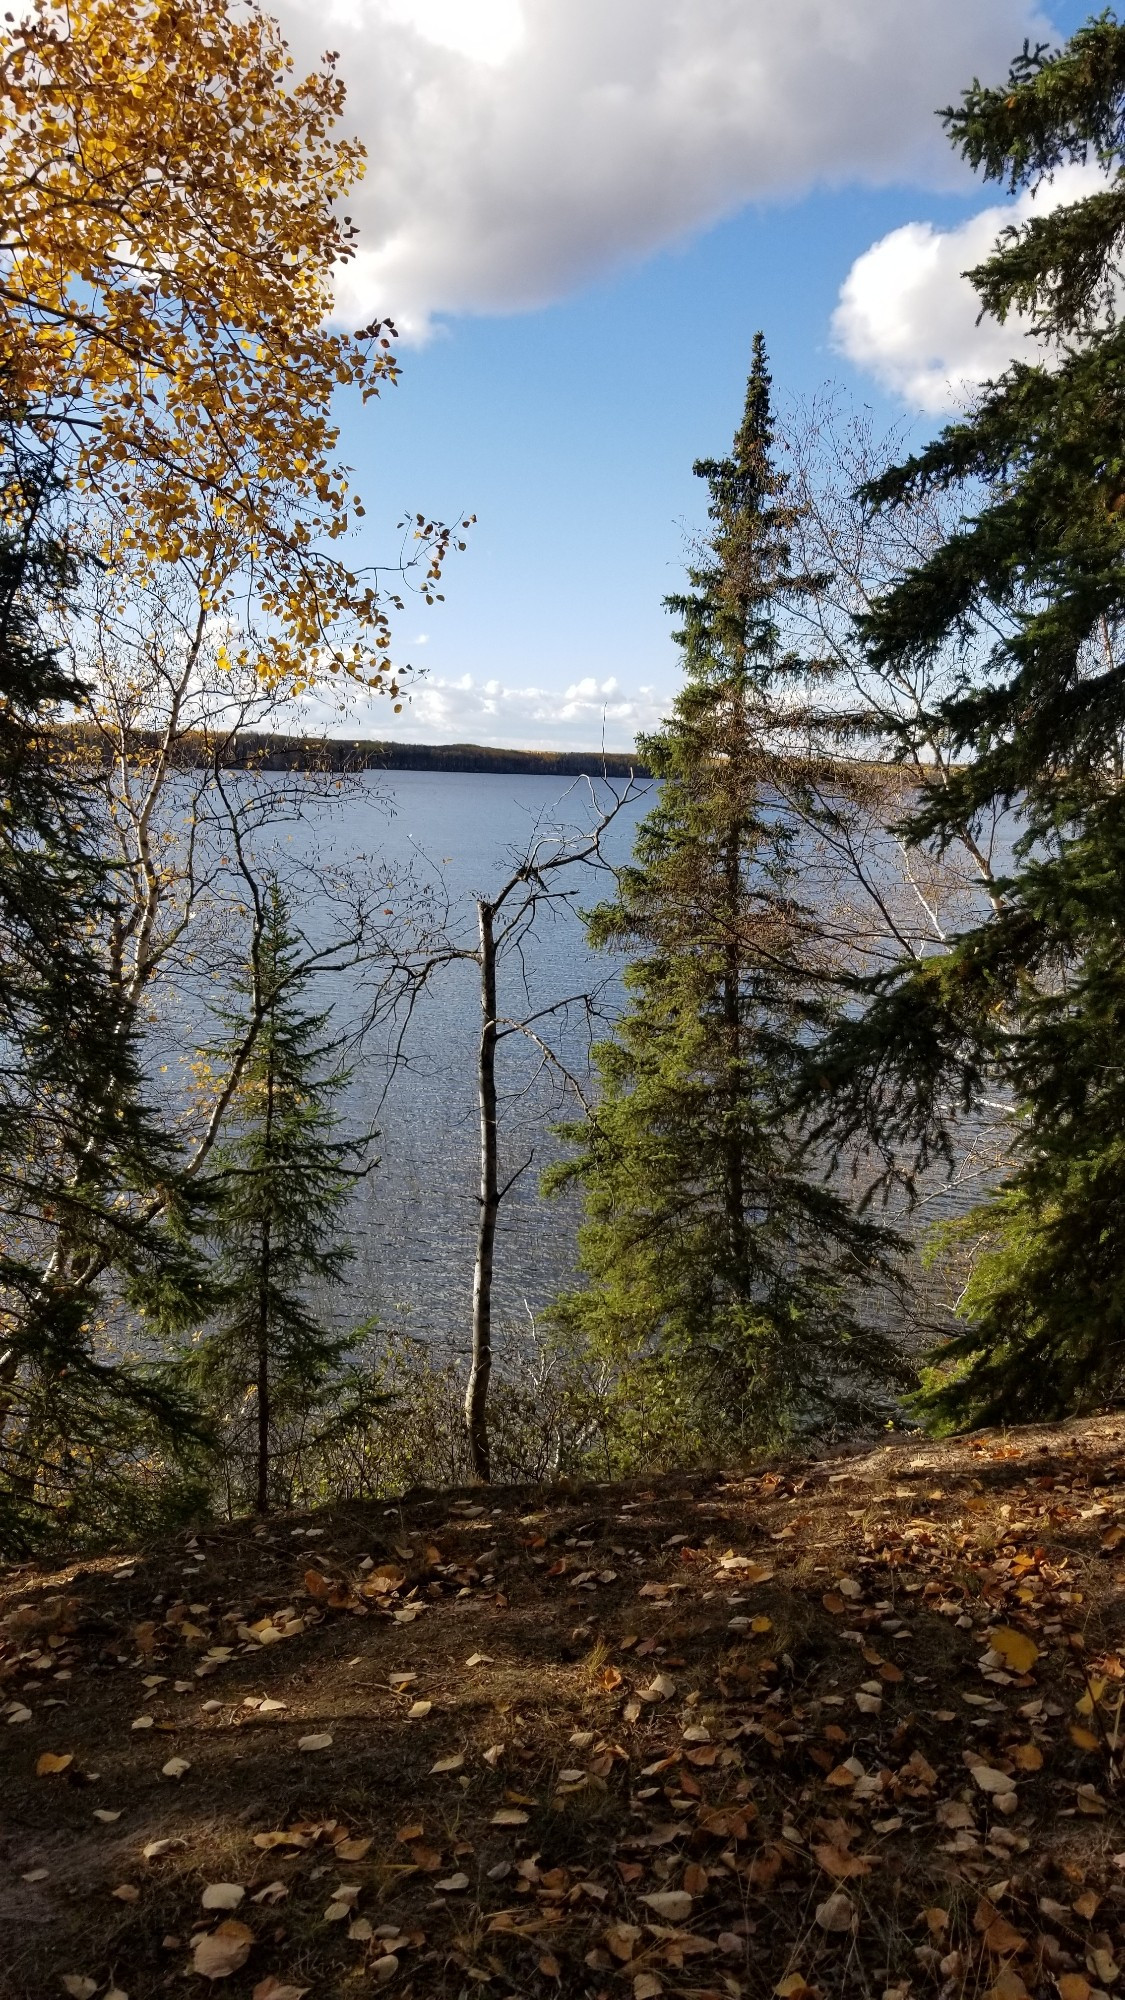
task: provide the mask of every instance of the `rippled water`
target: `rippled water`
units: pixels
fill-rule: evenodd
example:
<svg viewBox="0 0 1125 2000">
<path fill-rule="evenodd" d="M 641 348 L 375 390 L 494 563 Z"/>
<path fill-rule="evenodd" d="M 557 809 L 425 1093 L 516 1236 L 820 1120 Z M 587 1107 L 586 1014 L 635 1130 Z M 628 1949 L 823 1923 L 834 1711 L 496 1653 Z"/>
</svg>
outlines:
<svg viewBox="0 0 1125 2000">
<path fill-rule="evenodd" d="M 357 1061 L 345 1106 L 348 1129 L 360 1131 L 377 1115 L 379 1166 L 355 1196 L 350 1310 L 459 1351 L 467 1345 L 477 1207 L 478 1143 L 475 1066 L 480 1014 L 476 966 L 458 962 L 437 972 L 415 1009 L 392 1073 L 386 1034 L 374 1034 Z M 594 808 L 587 787 L 558 778 L 442 773 L 368 773 L 331 809 L 318 809 L 285 836 L 285 850 L 301 868 L 330 873 L 365 856 L 386 865 L 403 881 L 408 870 L 449 902 L 449 934 L 470 949 L 476 941 L 476 895 L 494 895 L 539 828 L 590 823 Z M 512 1035 L 499 1050 L 502 1180 L 530 1161 L 502 1208 L 497 1247 L 495 1306 L 497 1324 L 524 1322 L 573 1277 L 578 1205 L 570 1196 L 543 1203 L 538 1176 L 560 1149 L 549 1128 L 569 1107 L 556 1077 L 543 1073 L 535 1051 Z M 499 1014 L 522 1017 L 583 989 L 603 986 L 603 1005 L 610 1011 L 620 1002 L 620 964 L 588 950 L 578 911 L 608 892 L 609 880 L 575 871 L 573 901 L 543 914 L 522 955 L 501 968 Z M 605 843 L 611 861 L 625 860 L 652 787 L 646 785 L 620 815 Z M 547 1022 L 543 1029 L 572 1067 L 584 1069 L 588 1036 L 578 1023 Z M 354 976 L 333 981 L 328 989 L 342 1019 L 354 1019 L 369 996 Z M 979 1186 L 959 1190 L 936 1187 L 921 1220 L 965 1206 Z"/>
</svg>

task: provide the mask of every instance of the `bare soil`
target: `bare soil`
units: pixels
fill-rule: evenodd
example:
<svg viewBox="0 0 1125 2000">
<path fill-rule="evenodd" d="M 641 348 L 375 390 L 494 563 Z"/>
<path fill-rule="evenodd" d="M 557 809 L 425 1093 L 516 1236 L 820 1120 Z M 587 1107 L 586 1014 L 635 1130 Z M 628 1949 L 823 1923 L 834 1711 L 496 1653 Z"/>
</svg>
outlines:
<svg viewBox="0 0 1125 2000">
<path fill-rule="evenodd" d="M 6 2000 L 214 1994 L 234 2000 L 584 1996 L 608 2000 L 856 1995 L 1120 2000 L 1125 1993 L 1125 1829 L 1120 1821 L 1125 1669 L 1125 1415 L 936 1444 L 898 1438 L 858 1456 L 778 1462 L 749 1476 L 682 1476 L 629 1484 L 462 1491 L 201 1530 L 155 1548 L 0 1572 L 0 1991 Z"/>
</svg>

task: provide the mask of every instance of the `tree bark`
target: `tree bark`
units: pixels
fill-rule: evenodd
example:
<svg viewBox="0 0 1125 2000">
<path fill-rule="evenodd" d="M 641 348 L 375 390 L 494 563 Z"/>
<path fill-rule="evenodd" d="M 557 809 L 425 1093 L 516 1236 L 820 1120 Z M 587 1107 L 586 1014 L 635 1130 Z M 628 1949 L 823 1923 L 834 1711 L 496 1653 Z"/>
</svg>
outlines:
<svg viewBox="0 0 1125 2000">
<path fill-rule="evenodd" d="M 478 1062 L 478 1095 L 480 1122 L 480 1202 L 472 1307 L 472 1357 L 465 1402 L 465 1414 L 473 1476 L 489 1483 L 491 1467 L 487 1422 L 487 1401 L 492 1362 L 491 1311 L 495 1237 L 499 1205 L 496 1078 L 496 965 L 493 905 L 482 897 L 478 901 L 481 1022 Z"/>
<path fill-rule="evenodd" d="M 257 1341 L 257 1488 L 256 1505 L 258 1514 L 265 1515 L 269 1510 L 269 1476 L 270 1464 L 269 1441 L 271 1413 L 269 1359 L 269 1299 L 272 1243 L 271 1220 L 268 1204 L 271 1197 L 270 1176 L 274 1098 L 274 1079 L 271 1053 L 266 1095 L 264 1138 L 264 1155 L 266 1166 L 266 1208 L 262 1223 L 259 1274 Z"/>
</svg>

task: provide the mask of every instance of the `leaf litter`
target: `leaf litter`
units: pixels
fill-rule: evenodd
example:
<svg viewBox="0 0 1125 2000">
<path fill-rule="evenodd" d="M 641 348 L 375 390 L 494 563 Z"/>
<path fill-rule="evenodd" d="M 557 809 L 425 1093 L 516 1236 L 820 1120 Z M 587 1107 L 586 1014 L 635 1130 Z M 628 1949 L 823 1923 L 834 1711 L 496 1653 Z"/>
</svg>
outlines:
<svg viewBox="0 0 1125 2000">
<path fill-rule="evenodd" d="M 829 2000 L 854 1990 L 900 2000 L 1118 2000 L 1125 1963 L 1125 1831 L 1120 1824 L 1125 1710 L 1125 1422 L 1107 1419 L 932 1445 L 909 1438 L 854 1458 L 793 1461 L 748 1473 L 491 1495 L 495 1509 L 445 1496 L 405 1504 L 382 1545 L 380 1508 L 342 1510 L 296 1534 L 282 1522 L 208 1531 L 206 1576 L 181 1577 L 184 1541 L 125 1565 L 20 1572 L 0 1595 L 0 1713 L 20 1724 L 8 1744 L 11 1882 L 35 1920 L 14 1930 L 13 2000 L 61 1991 L 90 2000 L 185 1987 L 265 2000 L 331 2000 L 375 1990 L 413 2000 L 557 1993 L 590 1999 Z"/>
</svg>

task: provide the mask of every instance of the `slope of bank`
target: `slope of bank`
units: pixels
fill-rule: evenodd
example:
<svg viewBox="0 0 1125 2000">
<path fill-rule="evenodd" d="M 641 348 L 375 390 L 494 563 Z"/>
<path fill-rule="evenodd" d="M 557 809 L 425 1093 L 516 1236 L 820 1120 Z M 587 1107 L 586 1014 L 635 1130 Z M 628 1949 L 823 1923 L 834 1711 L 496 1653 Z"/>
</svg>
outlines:
<svg viewBox="0 0 1125 2000">
<path fill-rule="evenodd" d="M 140 1552 L 3 1573 L 0 1918 L 7 1940 L 0 1990 L 16 1999 L 218 1992 L 264 2000 L 361 1995 L 549 1995 L 804 2000 L 835 1994 L 1095 2000 L 1118 1992 L 1125 1959 L 1125 1840 L 1118 1795 L 1122 1749 L 1125 1417 L 940 1443 L 896 1440 L 860 1457 L 782 1462 L 754 1475 L 434 1495 L 254 1524 L 210 1527 Z"/>
</svg>

